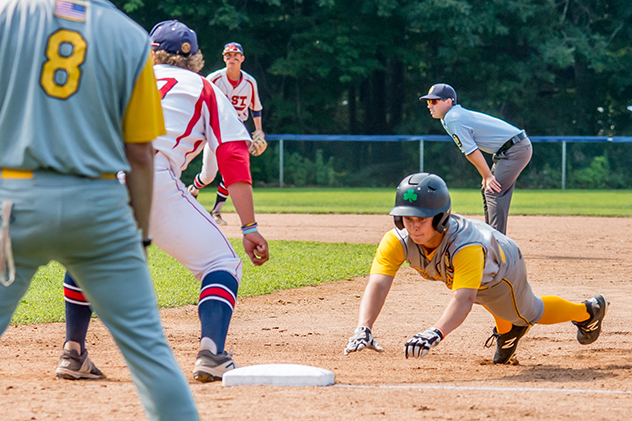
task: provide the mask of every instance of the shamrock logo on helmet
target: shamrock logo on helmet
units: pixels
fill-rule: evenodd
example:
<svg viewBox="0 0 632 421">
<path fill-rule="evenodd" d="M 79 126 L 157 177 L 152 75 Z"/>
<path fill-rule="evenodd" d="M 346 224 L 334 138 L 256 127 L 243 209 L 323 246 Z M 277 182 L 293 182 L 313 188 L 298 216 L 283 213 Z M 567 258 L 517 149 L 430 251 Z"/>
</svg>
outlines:
<svg viewBox="0 0 632 421">
<path fill-rule="evenodd" d="M 411 203 L 415 201 L 416 201 L 418 196 L 415 194 L 413 189 L 410 189 L 404 194 L 403 199 L 406 200 L 410 201 Z"/>
</svg>

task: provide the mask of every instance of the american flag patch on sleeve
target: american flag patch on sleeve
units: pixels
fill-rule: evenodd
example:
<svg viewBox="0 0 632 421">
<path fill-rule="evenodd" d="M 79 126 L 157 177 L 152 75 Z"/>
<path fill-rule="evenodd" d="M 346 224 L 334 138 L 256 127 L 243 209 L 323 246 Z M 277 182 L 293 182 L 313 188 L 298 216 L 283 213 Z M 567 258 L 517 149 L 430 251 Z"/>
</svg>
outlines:
<svg viewBox="0 0 632 421">
<path fill-rule="evenodd" d="M 60 18 L 84 23 L 87 9 L 87 3 L 75 0 L 71 1 L 67 0 L 57 0 L 55 6 L 54 15 Z"/>
</svg>

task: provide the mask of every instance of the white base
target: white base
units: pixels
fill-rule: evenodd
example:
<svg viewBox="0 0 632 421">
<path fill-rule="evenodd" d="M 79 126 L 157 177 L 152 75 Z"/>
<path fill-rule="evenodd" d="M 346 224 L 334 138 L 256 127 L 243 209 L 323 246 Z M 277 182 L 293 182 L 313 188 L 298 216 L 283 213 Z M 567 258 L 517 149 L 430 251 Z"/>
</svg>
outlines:
<svg viewBox="0 0 632 421">
<path fill-rule="evenodd" d="M 334 383 L 334 372 L 321 368 L 309 366 L 292 364 L 265 364 L 242 367 L 224 373 L 222 382 L 223 386 L 256 385 L 287 386 L 326 386 Z"/>
</svg>

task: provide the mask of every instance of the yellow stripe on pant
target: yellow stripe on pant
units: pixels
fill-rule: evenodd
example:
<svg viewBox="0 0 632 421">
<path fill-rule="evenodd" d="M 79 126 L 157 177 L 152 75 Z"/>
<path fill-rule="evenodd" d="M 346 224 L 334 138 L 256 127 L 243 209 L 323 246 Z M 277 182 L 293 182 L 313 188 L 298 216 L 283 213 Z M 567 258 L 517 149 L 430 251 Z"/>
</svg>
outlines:
<svg viewBox="0 0 632 421">
<path fill-rule="evenodd" d="M 12 169 L 4 168 L 0 170 L 0 179 L 33 179 L 34 171 L 30 170 Z M 95 178 L 96 179 L 117 179 L 116 174 L 107 173 Z"/>
</svg>

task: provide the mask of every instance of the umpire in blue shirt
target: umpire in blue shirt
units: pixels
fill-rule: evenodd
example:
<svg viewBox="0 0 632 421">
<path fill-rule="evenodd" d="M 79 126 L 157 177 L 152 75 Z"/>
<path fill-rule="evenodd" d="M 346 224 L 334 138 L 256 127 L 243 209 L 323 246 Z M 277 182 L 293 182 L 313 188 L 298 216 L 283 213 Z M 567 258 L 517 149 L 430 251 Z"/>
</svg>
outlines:
<svg viewBox="0 0 632 421">
<path fill-rule="evenodd" d="M 467 158 L 477 169 L 482 176 L 481 189 L 483 197 L 486 223 L 504 234 L 506 233 L 509 208 L 515 184 L 519 175 L 529 162 L 532 155 L 531 143 L 525 131 L 497 118 L 478 112 L 468 110 L 457 104 L 456 91 L 448 84 L 440 83 L 432 86 L 427 94 L 419 99 L 427 101 L 427 106 L 433 118 L 440 119 L 444 128 Z M 491 170 L 481 152 L 492 154 L 493 164 Z"/>
</svg>

